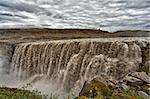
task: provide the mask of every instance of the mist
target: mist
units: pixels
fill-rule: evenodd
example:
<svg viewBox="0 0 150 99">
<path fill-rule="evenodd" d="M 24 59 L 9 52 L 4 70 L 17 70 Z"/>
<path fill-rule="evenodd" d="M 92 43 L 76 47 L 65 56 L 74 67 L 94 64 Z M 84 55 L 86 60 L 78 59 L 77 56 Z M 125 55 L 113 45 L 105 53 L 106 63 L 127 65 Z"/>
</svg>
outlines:
<svg viewBox="0 0 150 99">
<path fill-rule="evenodd" d="M 11 59 L 12 55 L 13 51 L 12 53 L 13 49 L 12 46 L 6 45 L 0 45 L 0 87 L 4 87 L 17 88 L 22 88 L 20 89 L 24 88 L 28 90 L 37 90 L 43 94 L 46 95 L 50 96 L 52 92 L 53 94 L 58 93 L 57 89 L 57 85 L 53 83 L 49 80 L 48 80 L 43 76 L 45 75 L 40 74 L 36 74 L 30 77 L 26 78 L 25 77 L 27 73 L 23 71 L 20 71 L 22 76 L 23 77 L 18 77 L 18 75 L 16 71 L 15 72 L 11 66 Z"/>
</svg>

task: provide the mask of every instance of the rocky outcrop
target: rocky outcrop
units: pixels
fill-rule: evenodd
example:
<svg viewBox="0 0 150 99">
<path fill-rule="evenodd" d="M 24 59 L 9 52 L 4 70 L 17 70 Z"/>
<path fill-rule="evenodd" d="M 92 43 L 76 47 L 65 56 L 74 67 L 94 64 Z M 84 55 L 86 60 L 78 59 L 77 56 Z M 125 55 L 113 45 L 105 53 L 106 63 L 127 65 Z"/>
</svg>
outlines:
<svg viewBox="0 0 150 99">
<path fill-rule="evenodd" d="M 77 98 L 82 99 L 82 97 L 84 97 L 83 99 L 89 99 L 87 98 L 98 99 L 148 99 L 148 94 L 143 91 L 139 91 L 134 89 L 134 90 L 129 87 L 131 86 L 127 86 L 130 88 L 124 88 L 125 85 L 123 84 L 120 85 L 118 82 L 115 86 L 112 87 L 109 82 L 111 80 L 107 80 L 107 82 L 104 78 L 103 80 L 103 77 L 98 77 L 91 80 L 92 81 L 87 81 L 85 82 L 83 87 L 80 93 L 79 92 L 79 97 Z M 137 79 L 132 79 L 135 81 L 137 81 Z M 132 82 L 131 80 L 130 78 L 130 82 Z"/>
<path fill-rule="evenodd" d="M 79 96 L 84 96 L 93 98 L 97 96 L 103 96 L 101 95 L 106 96 L 110 96 L 112 92 L 111 91 L 111 87 L 110 89 L 106 81 L 101 77 L 98 77 L 91 80 L 92 81 L 87 81 L 85 82 L 83 87 L 80 93 L 79 92 Z"/>
</svg>

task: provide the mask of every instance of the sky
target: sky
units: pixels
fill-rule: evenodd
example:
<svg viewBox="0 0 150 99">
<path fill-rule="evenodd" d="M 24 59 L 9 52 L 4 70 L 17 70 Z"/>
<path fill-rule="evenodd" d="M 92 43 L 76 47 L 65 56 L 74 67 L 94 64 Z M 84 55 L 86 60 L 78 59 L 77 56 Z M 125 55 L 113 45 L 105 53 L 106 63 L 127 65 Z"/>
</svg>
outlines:
<svg viewBox="0 0 150 99">
<path fill-rule="evenodd" d="M 150 0 L 0 0 L 0 28 L 25 28 L 38 27 L 45 28 L 43 27 L 50 28 L 96 28 L 111 31 L 127 29 L 136 29 L 149 30 L 150 28 Z"/>
</svg>

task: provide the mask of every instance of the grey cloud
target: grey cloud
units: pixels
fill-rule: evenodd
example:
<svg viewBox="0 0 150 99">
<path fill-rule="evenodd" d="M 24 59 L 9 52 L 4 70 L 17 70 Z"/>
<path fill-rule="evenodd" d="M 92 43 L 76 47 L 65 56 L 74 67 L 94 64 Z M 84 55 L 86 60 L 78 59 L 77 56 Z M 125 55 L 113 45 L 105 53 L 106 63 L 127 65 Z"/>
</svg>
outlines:
<svg viewBox="0 0 150 99">
<path fill-rule="evenodd" d="M 20 2 L 20 3 L 9 2 L 7 1 L 8 2 L 4 1 L 0 1 L 0 6 L 2 6 L 8 8 L 12 10 L 24 11 L 29 12 L 36 12 L 40 10 L 40 8 L 38 6 L 25 3 Z"/>
<path fill-rule="evenodd" d="M 22 22 L 22 20 L 19 16 L 18 18 L 13 16 L 8 16 L 2 15 L 4 16 L 0 15 L 0 21 L 9 21 L 16 22 L 14 21 L 18 22 Z M 12 19 L 12 17 L 13 17 L 13 18 Z"/>
</svg>

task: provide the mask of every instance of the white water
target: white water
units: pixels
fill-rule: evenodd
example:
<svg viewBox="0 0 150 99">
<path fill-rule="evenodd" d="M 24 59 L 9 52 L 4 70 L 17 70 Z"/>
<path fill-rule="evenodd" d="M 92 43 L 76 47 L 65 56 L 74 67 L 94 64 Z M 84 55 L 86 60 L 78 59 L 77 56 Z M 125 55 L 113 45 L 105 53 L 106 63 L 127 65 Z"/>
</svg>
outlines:
<svg viewBox="0 0 150 99">
<path fill-rule="evenodd" d="M 57 85 L 56 90 L 57 88 L 57 91 L 63 90 L 65 92 L 69 92 L 75 88 L 78 81 L 82 86 L 84 79 L 88 79 L 93 78 L 93 77 L 102 75 L 108 77 L 108 79 L 120 79 L 126 74 L 131 71 L 133 71 L 137 69 L 138 68 L 138 64 L 142 62 L 141 53 L 141 48 L 137 45 L 134 43 L 128 44 L 120 42 L 111 42 L 89 41 L 76 41 L 72 40 L 74 41 L 56 41 L 41 43 L 32 43 L 18 44 L 16 48 L 15 49 L 12 60 L 12 69 L 10 69 L 16 73 L 17 73 L 17 77 L 20 78 L 24 79 L 28 79 L 27 82 L 33 84 L 33 86 L 36 86 L 40 88 L 39 83 L 43 82 L 45 80 L 49 80 L 49 91 L 54 89 L 50 87 L 52 83 L 52 85 Z M 35 76 L 33 78 L 29 78 L 33 76 Z"/>
<path fill-rule="evenodd" d="M 97 39 L 95 40 L 65 40 L 45 42 L 28 43 L 18 44 L 15 48 L 14 53 L 15 54 L 11 55 L 11 47 L 5 45 L 1 45 L 0 50 L 0 65 L 0 85 L 2 86 L 3 84 L 9 87 L 18 87 L 20 88 L 28 85 L 28 89 L 32 89 L 36 88 L 40 91 L 45 94 L 57 93 L 61 94 L 65 94 L 69 92 L 78 95 L 79 91 L 80 91 L 85 80 L 91 79 L 97 76 L 102 76 L 108 79 L 116 79 L 116 80 L 120 79 L 124 76 L 131 71 L 138 69 L 139 65 L 142 61 L 141 50 L 140 46 L 135 43 L 131 41 L 126 40 L 126 43 L 120 40 L 120 42 L 113 41 L 105 40 L 101 41 L 101 39 Z M 10 61 L 10 57 L 13 59 Z M 147 39 L 142 39 L 145 40 Z"/>
</svg>

